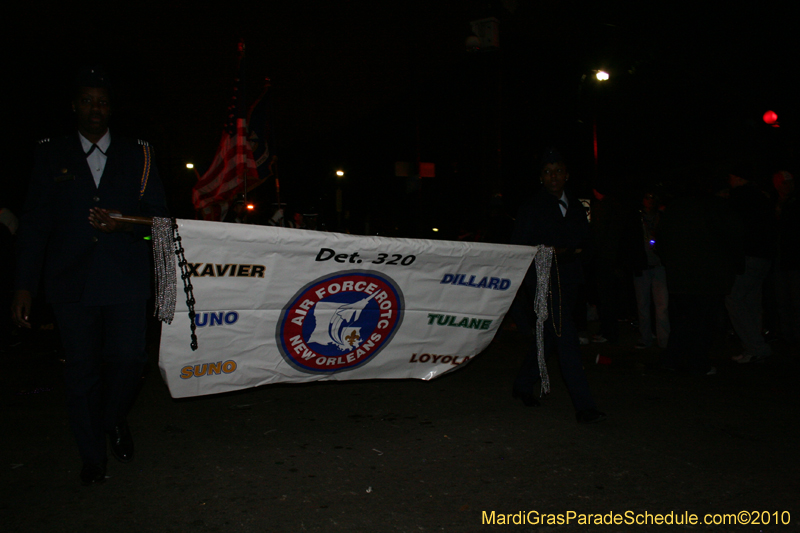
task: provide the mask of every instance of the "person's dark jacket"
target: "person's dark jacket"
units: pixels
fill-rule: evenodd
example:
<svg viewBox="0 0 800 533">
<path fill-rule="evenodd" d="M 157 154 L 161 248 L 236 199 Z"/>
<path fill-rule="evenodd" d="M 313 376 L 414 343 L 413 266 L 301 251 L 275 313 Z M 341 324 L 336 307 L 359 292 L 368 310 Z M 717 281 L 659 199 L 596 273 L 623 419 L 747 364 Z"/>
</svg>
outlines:
<svg viewBox="0 0 800 533">
<path fill-rule="evenodd" d="M 670 293 L 697 295 L 725 295 L 729 293 L 736 275 L 744 271 L 744 255 L 741 243 L 741 225 L 739 219 L 722 198 L 710 196 L 706 197 L 680 197 L 672 201 L 662 216 L 656 240 L 656 251 L 666 269 L 667 283 Z"/>
<path fill-rule="evenodd" d="M 589 240 L 589 226 L 585 209 L 578 198 L 567 194 L 568 206 L 566 216 L 562 215 L 558 198 L 543 189 L 532 198 L 522 205 L 518 213 L 514 230 L 511 240 L 511 244 L 542 245 L 568 249 L 565 253 L 559 255 L 557 259 L 561 283 L 583 283 L 583 271 L 577 250 L 585 250 Z"/>
<path fill-rule="evenodd" d="M 731 206 L 740 218 L 742 225 L 742 242 L 746 256 L 770 259 L 775 257 L 777 244 L 777 231 L 773 207 L 768 197 L 751 181 L 744 185 L 731 189 L 730 196 Z"/>
<path fill-rule="evenodd" d="M 48 302 L 63 303 L 81 301 L 89 305 L 105 305 L 147 299 L 150 292 L 150 271 L 149 245 L 143 238 L 150 230 L 145 226 L 138 226 L 131 232 L 104 233 L 91 226 L 88 220 L 90 208 L 95 207 L 118 211 L 125 215 L 152 216 L 168 216 L 163 188 L 151 156 L 148 173 L 145 168 L 145 145 L 112 133 L 106 163 L 99 187 L 95 184 L 77 133 L 66 137 L 43 143 L 37 152 L 32 179 L 17 235 L 18 255 L 15 288 L 27 290 L 36 295 L 43 274 Z"/>
</svg>

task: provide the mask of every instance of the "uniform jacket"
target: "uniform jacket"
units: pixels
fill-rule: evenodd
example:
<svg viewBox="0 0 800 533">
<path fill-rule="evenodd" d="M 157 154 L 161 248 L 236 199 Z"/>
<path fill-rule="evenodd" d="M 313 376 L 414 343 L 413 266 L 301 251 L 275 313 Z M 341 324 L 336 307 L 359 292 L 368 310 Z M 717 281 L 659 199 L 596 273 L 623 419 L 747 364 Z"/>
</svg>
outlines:
<svg viewBox="0 0 800 533">
<path fill-rule="evenodd" d="M 16 288 L 29 290 L 35 295 L 40 289 L 40 278 L 44 279 L 46 299 L 54 304 L 81 301 L 89 305 L 103 305 L 146 299 L 150 292 L 150 264 L 148 243 L 142 238 L 150 232 L 146 226 L 136 226 L 133 232 L 104 233 L 93 228 L 88 221 L 89 209 L 95 207 L 118 211 L 125 215 L 168 216 L 163 188 L 157 170 L 152 162 L 142 198 L 140 194 L 145 164 L 144 143 L 124 138 L 112 132 L 110 144 L 106 153 L 107 159 L 99 187 L 96 186 L 78 136 L 77 132 L 63 138 L 42 143 L 36 155 L 33 174 L 19 228 Z"/>
<path fill-rule="evenodd" d="M 579 199 L 568 194 L 568 207 L 566 216 L 562 215 L 557 198 L 543 189 L 520 208 L 512 238 L 512 244 L 551 246 L 555 248 L 567 248 L 571 252 L 577 249 L 585 250 L 589 242 L 589 226 L 585 210 Z M 581 264 L 576 254 L 568 253 L 558 257 L 559 276 L 561 283 L 583 283 L 583 274 Z M 529 274 L 526 282 L 535 284 L 535 276 Z M 556 279 L 556 273 L 552 272 L 551 278 Z"/>
</svg>

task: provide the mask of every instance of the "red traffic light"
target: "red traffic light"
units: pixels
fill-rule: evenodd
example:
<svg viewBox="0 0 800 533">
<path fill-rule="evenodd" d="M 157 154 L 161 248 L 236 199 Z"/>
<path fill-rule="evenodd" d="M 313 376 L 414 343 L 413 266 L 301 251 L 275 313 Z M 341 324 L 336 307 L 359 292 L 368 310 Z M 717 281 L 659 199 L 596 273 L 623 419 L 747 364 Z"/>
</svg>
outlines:
<svg viewBox="0 0 800 533">
<path fill-rule="evenodd" d="M 777 115 L 774 111 L 770 110 L 763 114 L 763 121 L 767 124 L 772 125 L 776 124 L 778 120 L 778 116 Z"/>
</svg>

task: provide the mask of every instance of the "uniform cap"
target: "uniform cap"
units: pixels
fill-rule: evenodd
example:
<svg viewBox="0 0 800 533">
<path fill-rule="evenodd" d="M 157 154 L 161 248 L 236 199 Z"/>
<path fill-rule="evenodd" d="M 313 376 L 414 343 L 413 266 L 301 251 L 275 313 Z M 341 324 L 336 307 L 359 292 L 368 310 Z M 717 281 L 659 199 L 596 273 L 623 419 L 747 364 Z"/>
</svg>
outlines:
<svg viewBox="0 0 800 533">
<path fill-rule="evenodd" d="M 74 85 L 76 89 L 82 87 L 103 88 L 110 89 L 111 85 L 108 76 L 102 68 L 98 66 L 93 66 L 91 67 L 85 67 L 79 70 L 75 76 Z"/>
</svg>

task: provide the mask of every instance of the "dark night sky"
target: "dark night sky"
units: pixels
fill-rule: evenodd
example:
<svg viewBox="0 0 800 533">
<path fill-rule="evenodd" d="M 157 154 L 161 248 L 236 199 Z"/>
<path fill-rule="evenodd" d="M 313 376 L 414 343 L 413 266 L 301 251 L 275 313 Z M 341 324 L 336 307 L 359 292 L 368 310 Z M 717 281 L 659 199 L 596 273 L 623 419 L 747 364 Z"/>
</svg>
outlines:
<svg viewBox="0 0 800 533">
<path fill-rule="evenodd" d="M 335 0 L 219 3 L 204 9 L 190 1 L 158 6 L 138 3 L 119 8 L 110 3 L 63 4 L 47 11 L 40 6 L 20 7 L 10 14 L 5 56 L 6 80 L 17 94 L 6 107 L 6 148 L 15 155 L 6 173 L 5 204 L 18 205 L 36 139 L 65 131 L 70 125 L 67 84 L 77 65 L 100 62 L 110 71 L 117 93 L 112 127 L 155 144 L 159 166 L 177 216 L 192 216 L 187 196 L 192 177 L 181 166 L 190 159 L 202 167 L 213 158 L 231 91 L 237 39 L 246 39 L 248 95 L 254 98 L 264 77 L 271 78 L 279 173 L 288 202 L 330 209 L 334 167 L 342 166 L 349 172 L 345 190 L 355 220 L 367 213 L 374 219 L 411 213 L 456 218 L 485 209 L 491 192 L 504 192 L 508 209 L 528 190 L 531 161 L 542 144 L 559 143 L 573 160 L 573 174 L 591 175 L 591 120 L 597 117 L 602 180 L 623 183 L 655 179 L 684 164 L 714 160 L 733 154 L 773 157 L 794 133 L 797 120 L 798 49 L 792 15 L 759 7 L 727 7 L 725 12 L 678 10 L 666 3 L 620 2 L 583 7 L 583 2 L 435 0 L 387 3 Z M 500 19 L 501 52 L 470 54 L 464 48 L 470 21 L 491 16 Z M 394 161 L 414 161 L 418 150 L 422 160 L 436 162 L 438 177 L 423 181 L 422 190 L 409 194 L 407 181 L 393 176 Z M 602 66 L 613 76 L 606 86 L 581 81 L 581 75 Z M 781 129 L 769 129 L 759 119 L 769 107 L 779 113 Z M 502 148 L 502 171 L 495 158 L 498 141 Z"/>
</svg>

